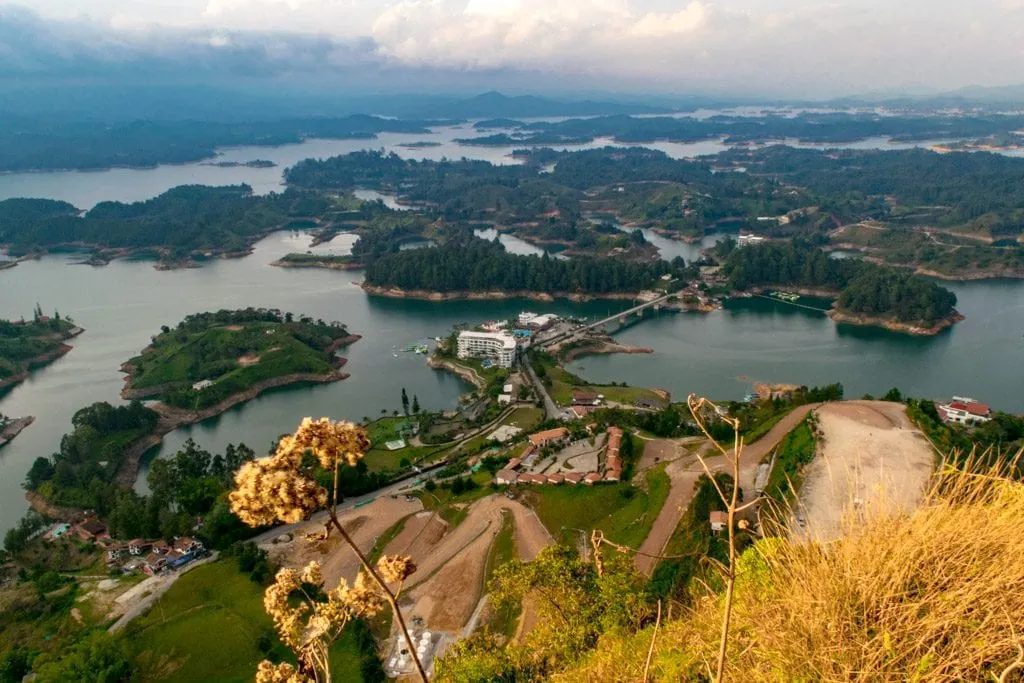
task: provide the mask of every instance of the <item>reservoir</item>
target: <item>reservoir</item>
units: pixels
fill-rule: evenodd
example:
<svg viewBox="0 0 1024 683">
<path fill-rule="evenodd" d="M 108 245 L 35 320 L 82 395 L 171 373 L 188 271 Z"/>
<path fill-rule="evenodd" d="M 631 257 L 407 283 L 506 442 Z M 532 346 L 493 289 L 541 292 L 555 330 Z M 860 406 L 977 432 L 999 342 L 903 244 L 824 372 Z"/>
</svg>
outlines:
<svg viewBox="0 0 1024 683">
<path fill-rule="evenodd" d="M 454 325 L 510 316 L 522 310 L 549 311 L 597 318 L 625 309 L 629 302 L 541 303 L 530 301 L 431 302 L 370 297 L 356 286 L 360 272 L 275 268 L 268 264 L 288 252 L 308 250 L 311 236 L 301 232 L 278 232 L 257 244 L 252 255 L 239 259 L 214 261 L 199 269 L 157 271 L 148 261 L 120 260 L 101 268 L 71 264 L 73 257 L 51 256 L 0 272 L 0 318 L 15 318 L 30 314 L 35 304 L 71 317 L 88 331 L 73 341 L 74 350 L 0 399 L 0 412 L 16 416 L 35 415 L 38 421 L 0 451 L 0 530 L 10 527 L 26 509 L 20 484 L 33 459 L 54 453 L 75 411 L 95 401 L 118 402 L 123 377 L 119 365 L 140 351 L 163 324 L 173 325 L 190 313 L 223 308 L 272 307 L 345 323 L 364 338 L 344 351 L 351 377 L 338 383 L 270 392 L 215 419 L 167 435 L 157 456 L 175 452 L 189 437 L 215 453 L 229 443 L 244 442 L 261 453 L 306 415 L 357 420 L 400 408 L 401 387 L 428 409 L 450 409 L 467 386 L 452 376 L 427 368 L 423 356 L 401 352 L 407 345 L 447 334 Z M 668 389 L 679 400 L 692 391 L 720 399 L 738 399 L 758 380 L 814 385 L 842 381 L 848 397 L 881 393 L 895 385 L 911 395 L 936 398 L 967 394 L 1002 410 L 1024 412 L 1020 369 L 1024 364 L 1024 282 L 990 281 L 949 285 L 957 294 L 966 320 L 936 337 L 916 338 L 875 329 L 836 325 L 820 314 L 762 299 L 735 300 L 714 313 L 663 315 L 623 331 L 618 337 L 622 342 L 654 348 L 655 354 L 584 357 L 570 365 L 571 370 L 593 381 L 616 381 Z M 354 236 L 341 235 L 313 251 L 347 253 Z"/>
</svg>

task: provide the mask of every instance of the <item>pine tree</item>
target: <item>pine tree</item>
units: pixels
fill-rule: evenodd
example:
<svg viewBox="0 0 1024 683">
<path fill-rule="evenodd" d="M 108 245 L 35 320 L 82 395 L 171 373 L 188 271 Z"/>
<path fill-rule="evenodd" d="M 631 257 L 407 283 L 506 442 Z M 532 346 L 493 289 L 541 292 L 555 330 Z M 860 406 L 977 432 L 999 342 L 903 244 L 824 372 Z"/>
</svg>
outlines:
<svg viewBox="0 0 1024 683">
<path fill-rule="evenodd" d="M 405 388 L 403 387 L 401 391 L 401 400 L 403 411 L 407 417 L 409 414 L 409 399 Z"/>
<path fill-rule="evenodd" d="M 414 395 L 412 405 L 412 409 L 414 414 L 418 414 L 420 411 L 420 405 L 418 400 L 418 396 Z"/>
</svg>

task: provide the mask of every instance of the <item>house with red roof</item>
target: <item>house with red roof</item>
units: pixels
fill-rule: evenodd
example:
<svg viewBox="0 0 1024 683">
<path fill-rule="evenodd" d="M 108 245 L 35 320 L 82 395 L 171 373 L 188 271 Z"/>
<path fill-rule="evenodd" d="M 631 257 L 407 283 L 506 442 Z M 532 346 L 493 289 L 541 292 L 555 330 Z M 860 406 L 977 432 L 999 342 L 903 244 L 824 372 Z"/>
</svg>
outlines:
<svg viewBox="0 0 1024 683">
<path fill-rule="evenodd" d="M 943 404 L 936 404 L 936 409 L 941 419 L 945 422 L 966 425 L 978 424 L 991 420 L 992 411 L 989 406 L 969 398 L 954 396 L 950 402 Z"/>
</svg>

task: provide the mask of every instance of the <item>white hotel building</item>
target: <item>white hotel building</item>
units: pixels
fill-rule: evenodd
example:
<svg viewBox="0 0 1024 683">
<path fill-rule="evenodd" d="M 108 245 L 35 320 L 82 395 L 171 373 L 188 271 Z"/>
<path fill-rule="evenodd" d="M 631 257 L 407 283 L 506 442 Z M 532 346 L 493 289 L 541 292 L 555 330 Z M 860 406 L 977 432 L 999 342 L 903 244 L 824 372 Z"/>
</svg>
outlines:
<svg viewBox="0 0 1024 683">
<path fill-rule="evenodd" d="M 485 358 L 490 359 L 499 366 L 508 368 L 512 366 L 516 356 L 516 340 L 511 334 L 504 332 L 489 332 L 461 331 L 458 336 L 457 353 L 458 358 Z"/>
</svg>

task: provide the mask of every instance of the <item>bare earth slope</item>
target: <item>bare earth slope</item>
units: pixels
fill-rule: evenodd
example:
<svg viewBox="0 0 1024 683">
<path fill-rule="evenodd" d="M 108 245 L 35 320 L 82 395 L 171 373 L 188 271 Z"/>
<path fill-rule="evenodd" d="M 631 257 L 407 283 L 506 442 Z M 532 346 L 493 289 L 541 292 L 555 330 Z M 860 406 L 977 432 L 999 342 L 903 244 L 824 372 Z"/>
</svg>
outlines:
<svg viewBox="0 0 1024 683">
<path fill-rule="evenodd" d="M 832 540 L 841 535 L 844 516 L 851 511 L 860 514 L 879 512 L 898 513 L 916 508 L 936 463 L 930 444 L 908 419 L 903 404 L 874 401 L 853 401 L 827 404 L 816 411 L 823 438 L 817 457 L 807 468 L 800 496 L 800 509 L 806 523 L 805 532 L 816 540 Z"/>
</svg>

